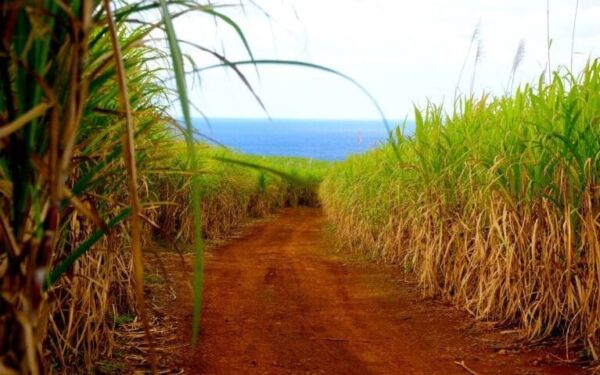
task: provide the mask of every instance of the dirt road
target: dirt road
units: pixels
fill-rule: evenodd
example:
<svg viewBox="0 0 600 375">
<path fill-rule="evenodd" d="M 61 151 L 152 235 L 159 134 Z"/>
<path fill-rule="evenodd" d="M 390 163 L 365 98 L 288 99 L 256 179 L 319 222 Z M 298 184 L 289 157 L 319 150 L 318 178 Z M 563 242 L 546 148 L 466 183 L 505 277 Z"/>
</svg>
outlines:
<svg viewBox="0 0 600 375">
<path fill-rule="evenodd" d="M 371 263 L 354 256 L 334 253 L 326 241 L 324 220 L 320 210 L 307 208 L 286 209 L 279 217 L 253 224 L 238 238 L 207 253 L 204 302 L 200 343 L 196 350 L 183 353 L 187 373 L 213 374 L 467 374 L 471 371 L 480 374 L 577 374 L 577 369 L 548 360 L 553 356 L 544 350 L 531 351 L 502 349 L 508 335 L 484 329 L 463 312 L 438 302 L 422 299 L 416 287 L 402 281 L 397 268 Z M 180 337 L 184 343 L 189 339 L 191 313 L 189 288 L 184 281 L 186 272 L 180 272 L 178 302 L 171 306 L 172 313 L 179 316 Z"/>
</svg>

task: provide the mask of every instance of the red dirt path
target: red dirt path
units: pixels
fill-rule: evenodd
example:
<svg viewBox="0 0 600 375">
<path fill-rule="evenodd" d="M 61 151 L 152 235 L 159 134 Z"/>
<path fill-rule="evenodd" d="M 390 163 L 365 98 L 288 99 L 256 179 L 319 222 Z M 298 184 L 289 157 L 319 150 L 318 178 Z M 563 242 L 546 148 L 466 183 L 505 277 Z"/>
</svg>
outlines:
<svg viewBox="0 0 600 375">
<path fill-rule="evenodd" d="M 203 374 L 468 374 L 469 370 L 478 374 L 572 374 L 582 370 L 575 367 L 557 364 L 547 351 L 499 350 L 497 345 L 506 344 L 507 336 L 483 328 L 464 313 L 435 301 L 422 299 L 417 289 L 403 281 L 397 268 L 371 263 L 354 256 L 332 252 L 324 234 L 324 220 L 320 209 L 294 208 L 285 210 L 280 216 L 258 222 L 246 229 L 240 237 L 209 251 L 206 257 L 204 304 L 201 322 L 201 335 L 197 349 L 180 351 L 186 373 Z M 166 265 L 180 276 L 172 281 L 178 292 L 177 300 L 167 308 L 177 321 L 181 343 L 188 343 L 191 324 L 191 309 L 188 266 L 184 268 L 174 256 Z"/>
</svg>

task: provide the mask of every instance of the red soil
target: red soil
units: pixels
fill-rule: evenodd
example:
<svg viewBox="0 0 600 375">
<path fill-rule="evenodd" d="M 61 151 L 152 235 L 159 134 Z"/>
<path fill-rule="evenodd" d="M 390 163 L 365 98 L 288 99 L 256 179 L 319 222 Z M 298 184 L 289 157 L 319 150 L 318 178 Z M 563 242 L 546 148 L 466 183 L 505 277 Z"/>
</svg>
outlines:
<svg viewBox="0 0 600 375">
<path fill-rule="evenodd" d="M 580 368 L 558 363 L 547 349 L 501 349 L 501 345 L 514 344 L 514 339 L 484 324 L 477 324 L 466 313 L 435 301 L 423 299 L 415 286 L 403 280 L 398 268 L 369 262 L 356 256 L 334 253 L 326 240 L 324 219 L 320 210 L 305 208 L 286 209 L 279 217 L 254 223 L 240 237 L 209 251 L 206 256 L 205 288 L 199 345 L 195 350 L 185 349 L 179 353 L 186 373 L 201 374 L 466 374 L 569 374 L 581 372 Z M 184 268 L 177 257 L 167 258 L 166 266 L 179 275 L 173 282 L 178 294 L 176 303 L 171 303 L 167 310 L 176 319 L 181 345 L 187 348 L 191 328 L 190 258 Z"/>
</svg>

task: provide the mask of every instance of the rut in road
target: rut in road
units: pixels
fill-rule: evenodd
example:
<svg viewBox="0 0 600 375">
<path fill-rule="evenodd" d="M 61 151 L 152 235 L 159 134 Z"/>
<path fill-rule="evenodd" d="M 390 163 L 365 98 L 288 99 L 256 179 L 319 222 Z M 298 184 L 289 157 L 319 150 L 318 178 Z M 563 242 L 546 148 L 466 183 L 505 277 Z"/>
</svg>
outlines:
<svg viewBox="0 0 600 375">
<path fill-rule="evenodd" d="M 326 238 L 326 225 L 321 210 L 313 208 L 289 208 L 276 217 L 253 224 L 239 237 L 209 251 L 206 256 L 204 303 L 198 348 L 183 353 L 184 367 L 191 374 L 246 374 L 467 374 L 471 371 L 480 374 L 577 374 L 577 369 L 551 361 L 552 355 L 545 351 L 501 350 L 498 345 L 506 344 L 507 335 L 500 335 L 497 330 L 484 329 L 465 313 L 441 303 L 423 299 L 415 285 L 404 281 L 398 267 L 372 263 L 356 256 L 334 252 Z M 179 301 L 170 305 L 169 312 L 177 317 L 182 343 L 188 343 L 191 324 L 191 297 L 188 280 L 191 270 L 184 269 L 175 257 L 166 264 L 181 277 L 174 281 Z"/>
</svg>

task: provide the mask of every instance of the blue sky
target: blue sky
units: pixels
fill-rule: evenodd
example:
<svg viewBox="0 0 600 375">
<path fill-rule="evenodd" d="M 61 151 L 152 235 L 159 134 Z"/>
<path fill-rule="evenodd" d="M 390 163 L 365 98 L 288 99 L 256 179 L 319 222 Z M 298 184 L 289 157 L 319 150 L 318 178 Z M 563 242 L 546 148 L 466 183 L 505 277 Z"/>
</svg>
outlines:
<svg viewBox="0 0 600 375">
<path fill-rule="evenodd" d="M 294 59 L 316 63 L 336 69 L 355 78 L 377 98 L 389 119 L 411 118 L 413 105 L 424 106 L 428 101 L 451 103 L 463 63 L 467 61 L 459 88 L 463 92 L 469 93 L 475 68 L 474 92 L 500 94 L 506 91 L 514 56 L 521 40 L 525 46 L 523 59 L 515 78 L 517 82 L 535 82 L 547 64 L 546 35 L 546 0 L 423 0 L 417 1 L 381 0 L 254 0 L 262 9 L 248 3 L 245 8 L 231 7 L 222 11 L 237 21 L 244 31 L 256 58 Z M 377 113 L 366 97 L 350 84 L 334 76 L 311 70 L 286 67 L 261 67 L 259 78 L 253 68 L 243 68 L 273 118 L 337 118 L 360 119 L 377 118 Z M 232 71 L 216 70 L 203 73 L 200 84 L 196 81 L 191 86 L 193 103 L 210 117 L 265 117 L 264 113 Z M 247 58 L 243 45 L 230 27 L 205 15 L 192 15 L 175 21 L 179 37 L 222 51 L 232 60 Z M 588 58 L 600 56 L 600 0 L 580 0 L 574 47 L 574 70 L 579 70 Z M 550 0 L 551 63 L 553 68 L 571 65 L 571 39 L 576 0 Z M 478 66 L 474 67 L 477 44 L 467 54 L 473 33 L 478 24 L 481 51 Z M 215 60 L 206 54 L 190 51 L 198 66 L 211 65 Z"/>
</svg>

